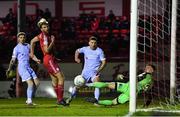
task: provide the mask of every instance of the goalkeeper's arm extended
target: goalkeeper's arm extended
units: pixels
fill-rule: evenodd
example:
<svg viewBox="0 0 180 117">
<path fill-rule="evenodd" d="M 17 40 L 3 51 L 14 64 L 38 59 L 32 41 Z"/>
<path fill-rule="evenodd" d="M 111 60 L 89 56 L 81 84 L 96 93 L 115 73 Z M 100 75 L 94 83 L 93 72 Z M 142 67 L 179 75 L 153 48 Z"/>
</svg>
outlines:
<svg viewBox="0 0 180 117">
<path fill-rule="evenodd" d="M 146 75 L 145 79 L 141 80 L 138 84 L 138 88 L 137 86 L 138 90 L 137 89 L 138 93 L 142 91 L 144 91 L 146 93 L 146 97 L 147 97 L 144 102 L 143 107 L 145 107 L 149 106 L 152 101 L 152 96 L 149 92 L 152 90 L 153 84 L 152 74 L 148 74 L 150 73 L 146 74 Z"/>
<path fill-rule="evenodd" d="M 140 82 L 139 80 L 137 88 L 138 93 L 142 91 L 147 91 L 151 86 L 153 81 L 152 76 L 152 74 L 148 73 L 147 72 L 144 78 L 144 80 L 143 78 Z"/>
</svg>

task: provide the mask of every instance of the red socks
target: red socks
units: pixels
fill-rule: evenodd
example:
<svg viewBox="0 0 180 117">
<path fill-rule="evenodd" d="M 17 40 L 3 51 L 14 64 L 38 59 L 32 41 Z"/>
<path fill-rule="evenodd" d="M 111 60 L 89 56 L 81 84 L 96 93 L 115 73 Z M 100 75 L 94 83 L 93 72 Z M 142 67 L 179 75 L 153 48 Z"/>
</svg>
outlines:
<svg viewBox="0 0 180 117">
<path fill-rule="evenodd" d="M 60 101 L 63 99 L 64 89 L 63 85 L 57 85 L 55 88 L 53 85 L 54 91 L 55 91 L 57 96 L 57 100 Z"/>
<path fill-rule="evenodd" d="M 52 88 L 53 87 L 56 94 L 57 96 L 57 90 L 58 92 L 57 87 L 58 86 L 53 86 L 52 84 Z"/>
</svg>

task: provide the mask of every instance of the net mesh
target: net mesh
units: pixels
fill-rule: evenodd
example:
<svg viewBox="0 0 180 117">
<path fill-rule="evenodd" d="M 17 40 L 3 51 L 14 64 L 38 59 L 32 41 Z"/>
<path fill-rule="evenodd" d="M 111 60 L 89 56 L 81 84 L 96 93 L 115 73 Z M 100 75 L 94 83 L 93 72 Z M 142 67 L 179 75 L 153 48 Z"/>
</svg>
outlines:
<svg viewBox="0 0 180 117">
<path fill-rule="evenodd" d="M 144 95 L 138 97 L 137 100 L 141 97 L 143 97 L 143 102 L 142 100 L 143 105 L 147 102 L 149 103 L 147 107 L 148 108 L 160 107 L 160 108 L 173 110 L 176 109 L 180 109 L 177 105 L 178 101 L 175 101 L 175 104 L 172 105 L 170 102 L 170 61 L 171 39 L 171 14 L 172 0 L 139 0 L 138 3 L 138 54 L 138 59 L 137 57 L 138 63 L 138 67 L 140 68 L 144 68 L 147 63 L 151 63 L 155 65 L 156 66 L 156 70 L 154 74 L 153 73 L 154 79 L 153 87 L 147 92 L 139 95 Z M 136 101 L 139 109 L 143 107 L 144 109 L 144 106 L 138 106 L 142 105 L 140 101 Z M 180 86 L 180 85 L 176 84 L 178 86 Z"/>
<path fill-rule="evenodd" d="M 180 98 L 180 46 L 178 46 L 180 43 L 180 32 L 179 34 L 180 28 L 180 21 L 179 23 L 180 19 L 180 1 L 178 0 L 177 11 L 177 30 L 176 37 L 177 41 L 175 42 L 177 42 L 176 51 L 177 56 L 176 57 L 176 66 L 177 64 L 176 68 L 177 67 L 176 71 L 177 69 L 176 74 L 177 77 L 176 82 L 176 87 L 177 91 L 176 89 L 177 97 L 179 100 Z"/>
</svg>

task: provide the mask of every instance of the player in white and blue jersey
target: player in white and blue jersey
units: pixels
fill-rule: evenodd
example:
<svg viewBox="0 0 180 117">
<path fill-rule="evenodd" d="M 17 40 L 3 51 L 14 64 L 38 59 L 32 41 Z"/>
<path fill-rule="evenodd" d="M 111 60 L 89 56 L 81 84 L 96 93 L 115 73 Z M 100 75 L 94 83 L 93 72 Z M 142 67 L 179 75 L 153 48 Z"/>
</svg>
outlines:
<svg viewBox="0 0 180 117">
<path fill-rule="evenodd" d="M 26 34 L 23 32 L 21 32 L 17 34 L 18 42 L 18 44 L 16 46 L 13 50 L 12 58 L 11 60 L 6 74 L 8 75 L 8 74 L 12 68 L 12 67 L 14 64 L 17 58 L 18 62 L 18 72 L 22 79 L 22 82 L 26 82 L 28 86 L 27 89 L 27 97 L 26 104 L 31 105 L 33 104 L 32 100 L 32 96 L 34 92 L 32 92 L 36 90 L 34 89 L 37 88 L 39 84 L 39 80 L 36 75 L 32 68 L 31 68 L 29 63 L 30 55 L 30 45 L 27 43 L 25 43 L 26 38 Z M 38 63 L 40 63 L 40 60 L 38 59 L 34 56 L 32 59 Z"/>
<path fill-rule="evenodd" d="M 84 66 L 81 74 L 86 81 L 86 83 L 95 82 L 99 82 L 100 80 L 100 73 L 105 66 L 106 62 L 106 60 L 103 50 L 97 46 L 97 38 L 93 36 L 92 35 L 89 39 L 89 46 L 87 46 L 77 49 L 75 53 L 75 60 L 78 64 L 79 63 L 81 62 L 79 58 L 80 53 L 81 54 L 84 54 Z M 100 95 L 100 91 L 99 88 L 95 88 L 94 95 L 95 99 L 98 100 Z M 74 90 L 76 90 L 75 87 Z M 72 92 L 75 93 L 75 91 Z"/>
<path fill-rule="evenodd" d="M 97 41 L 95 37 L 91 37 L 89 41 L 89 46 L 87 46 L 77 49 L 75 55 L 75 61 L 78 63 L 80 63 L 79 54 L 84 54 L 84 66 L 82 72 L 82 76 L 85 78 L 86 82 L 93 82 L 98 80 L 100 78 L 98 77 L 97 77 L 102 69 L 104 68 L 106 60 L 105 62 L 105 60 L 104 53 L 102 49 L 98 47 L 97 46 Z"/>
</svg>

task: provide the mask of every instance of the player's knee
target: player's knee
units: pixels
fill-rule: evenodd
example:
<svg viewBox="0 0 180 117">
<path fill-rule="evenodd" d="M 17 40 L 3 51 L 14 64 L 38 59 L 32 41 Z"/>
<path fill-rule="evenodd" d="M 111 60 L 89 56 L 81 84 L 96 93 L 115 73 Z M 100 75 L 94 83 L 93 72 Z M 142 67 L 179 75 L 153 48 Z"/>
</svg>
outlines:
<svg viewBox="0 0 180 117">
<path fill-rule="evenodd" d="M 36 87 L 38 87 L 40 84 L 39 80 L 35 82 Z"/>
<path fill-rule="evenodd" d="M 100 78 L 99 77 L 95 77 L 93 80 L 93 82 L 100 82 Z"/>
<path fill-rule="evenodd" d="M 114 98 L 116 99 L 112 100 L 112 104 L 115 105 L 119 104 L 118 99 L 119 98 Z"/>
<path fill-rule="evenodd" d="M 57 78 L 60 80 L 64 81 L 64 77 L 63 73 L 59 72 L 59 74 L 57 74 Z"/>
<path fill-rule="evenodd" d="M 34 84 L 32 80 L 31 79 L 26 81 L 28 85 L 29 86 L 33 86 Z"/>
<path fill-rule="evenodd" d="M 128 96 L 125 94 L 121 94 L 118 98 L 118 103 L 123 104 L 129 101 L 129 96 Z"/>
<path fill-rule="evenodd" d="M 115 83 L 113 82 L 114 83 L 109 83 L 108 86 L 108 88 L 113 89 L 115 89 Z"/>
<path fill-rule="evenodd" d="M 30 88 L 34 87 L 34 84 L 28 84 L 29 89 Z"/>
</svg>

